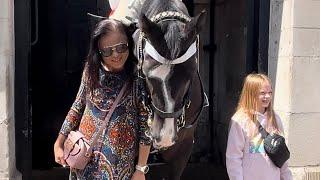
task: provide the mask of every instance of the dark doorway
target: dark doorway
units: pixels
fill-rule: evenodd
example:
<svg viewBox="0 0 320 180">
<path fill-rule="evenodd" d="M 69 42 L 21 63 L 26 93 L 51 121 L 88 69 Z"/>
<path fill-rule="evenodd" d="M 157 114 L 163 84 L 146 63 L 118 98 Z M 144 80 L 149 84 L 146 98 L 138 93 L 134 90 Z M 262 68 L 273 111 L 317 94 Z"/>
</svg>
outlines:
<svg viewBox="0 0 320 180">
<path fill-rule="evenodd" d="M 31 119 L 30 88 L 28 80 L 29 78 L 29 69 L 31 46 L 30 44 L 31 40 L 30 7 L 30 1 L 23 1 L 15 0 L 14 3 L 15 10 L 14 8 L 15 44 L 15 86 L 14 93 L 15 123 L 15 138 L 16 144 L 15 148 L 16 156 L 16 165 L 17 169 L 24 175 L 22 176 L 30 177 L 32 160 L 31 153 L 31 131 L 32 133 L 31 124 Z"/>
<path fill-rule="evenodd" d="M 74 0 L 69 0 L 41 1 L 33 0 L 31 5 L 32 42 L 31 50 L 30 77 L 29 81 L 32 89 L 31 95 L 32 109 L 32 169 L 47 169 L 58 165 L 54 162 L 53 149 L 53 145 L 65 116 L 75 97 L 80 81 L 83 64 L 86 56 L 87 48 L 89 41 L 89 26 L 87 12 L 95 12 L 97 6 L 96 1 Z"/>
<path fill-rule="evenodd" d="M 23 174 L 23 179 L 56 179 L 59 175 L 67 173 L 66 169 L 52 168 L 60 166 L 54 162 L 53 149 L 53 145 L 65 116 L 71 105 L 76 95 L 86 54 L 89 41 L 89 31 L 91 24 L 88 19 L 87 12 L 98 14 L 103 16 L 109 10 L 107 6 L 108 1 L 102 0 L 91 1 L 81 0 L 62 0 L 48 1 L 33 0 L 25 2 L 16 1 L 16 25 L 20 28 L 16 29 L 17 47 L 16 57 L 21 61 L 17 65 L 17 73 L 16 90 L 19 98 L 16 102 L 16 109 L 20 108 L 21 112 L 17 111 L 17 122 L 16 126 L 17 142 L 17 164 L 18 168 Z M 195 5 L 196 1 L 190 0 L 184 0 L 192 16 L 195 9 Z M 206 165 L 195 166 L 191 165 L 186 169 L 198 169 L 194 176 L 200 175 Z M 158 173 L 158 169 L 153 172 Z M 190 176 L 186 173 L 185 177 Z"/>
<path fill-rule="evenodd" d="M 214 16 L 214 42 L 216 50 L 214 56 L 214 60 L 213 64 L 214 68 L 212 72 L 213 78 L 209 81 L 213 84 L 214 94 L 212 101 L 213 103 L 212 115 L 213 123 L 213 158 L 216 163 L 225 166 L 225 155 L 227 144 L 229 125 L 232 115 L 235 111 L 244 79 L 247 74 L 254 72 L 267 73 L 268 57 L 269 20 L 270 4 L 270 0 L 251 0 L 241 1 L 215 0 Z"/>
<path fill-rule="evenodd" d="M 42 1 L 32 0 L 30 5 L 31 7 L 31 45 L 30 77 L 29 82 L 31 88 L 32 124 L 32 168 L 43 170 L 58 166 L 54 161 L 53 150 L 53 144 L 57 136 L 64 118 L 72 103 L 76 95 L 80 82 L 81 74 L 89 42 L 89 30 L 91 25 L 87 14 L 88 12 L 100 15 L 107 14 L 108 9 L 107 4 L 101 1 L 69 0 Z M 188 8 L 192 7 L 192 1 L 187 1 Z"/>
</svg>

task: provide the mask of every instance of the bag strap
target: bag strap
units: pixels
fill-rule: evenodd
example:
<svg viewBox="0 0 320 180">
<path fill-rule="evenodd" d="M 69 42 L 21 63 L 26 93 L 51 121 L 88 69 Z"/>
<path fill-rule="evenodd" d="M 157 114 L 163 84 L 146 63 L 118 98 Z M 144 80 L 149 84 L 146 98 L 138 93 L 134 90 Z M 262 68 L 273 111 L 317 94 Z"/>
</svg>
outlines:
<svg viewBox="0 0 320 180">
<path fill-rule="evenodd" d="M 90 147 L 87 152 L 91 152 L 92 149 L 95 144 L 96 144 L 99 137 L 100 136 L 107 125 L 111 117 L 111 116 L 120 100 L 122 97 L 125 91 L 126 90 L 129 83 L 130 82 L 126 81 L 122 88 L 117 97 L 113 103 L 112 106 L 109 111 L 105 118 L 105 119 L 102 124 L 101 127 L 100 127 L 98 132 L 92 142 L 90 146 Z"/>
<path fill-rule="evenodd" d="M 261 135 L 264 140 L 269 134 L 263 127 L 257 119 L 256 125 L 257 124 L 259 132 Z"/>
</svg>

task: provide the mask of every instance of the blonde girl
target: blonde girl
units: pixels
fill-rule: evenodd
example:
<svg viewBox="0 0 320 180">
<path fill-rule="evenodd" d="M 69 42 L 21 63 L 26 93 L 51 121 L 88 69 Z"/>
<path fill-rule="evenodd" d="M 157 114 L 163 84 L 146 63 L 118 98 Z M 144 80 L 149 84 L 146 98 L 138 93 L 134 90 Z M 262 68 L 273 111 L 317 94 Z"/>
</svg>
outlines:
<svg viewBox="0 0 320 180">
<path fill-rule="evenodd" d="M 287 162 L 280 168 L 275 166 L 264 151 L 263 140 L 258 130 L 257 121 L 270 133 L 283 134 L 283 127 L 280 118 L 274 112 L 272 104 L 272 89 L 270 80 L 265 74 L 249 74 L 245 79 L 237 109 L 231 120 L 231 124 L 228 139 L 226 155 L 226 162 L 227 170 L 230 180 L 292 180 L 292 176 L 288 166 Z"/>
</svg>

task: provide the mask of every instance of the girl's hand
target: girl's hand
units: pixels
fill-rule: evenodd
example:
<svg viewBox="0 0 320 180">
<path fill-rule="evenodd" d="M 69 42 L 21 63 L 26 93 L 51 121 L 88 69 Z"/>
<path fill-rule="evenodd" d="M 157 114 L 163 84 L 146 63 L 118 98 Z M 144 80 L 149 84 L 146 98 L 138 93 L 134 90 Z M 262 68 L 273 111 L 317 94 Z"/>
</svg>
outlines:
<svg viewBox="0 0 320 180">
<path fill-rule="evenodd" d="M 136 170 L 133 175 L 131 179 L 132 180 L 145 180 L 145 174 L 142 172 L 138 170 Z"/>
</svg>

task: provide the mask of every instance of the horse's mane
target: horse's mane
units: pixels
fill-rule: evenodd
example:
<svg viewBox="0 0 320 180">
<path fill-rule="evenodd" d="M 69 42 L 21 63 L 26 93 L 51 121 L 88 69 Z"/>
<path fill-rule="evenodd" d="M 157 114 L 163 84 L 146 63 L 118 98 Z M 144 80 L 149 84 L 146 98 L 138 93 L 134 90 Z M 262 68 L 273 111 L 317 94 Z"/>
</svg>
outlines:
<svg viewBox="0 0 320 180">
<path fill-rule="evenodd" d="M 182 24 L 177 21 L 165 21 L 158 23 L 158 24 L 163 32 L 165 32 L 164 37 L 165 40 L 167 44 L 167 48 L 170 52 L 171 53 L 166 56 L 168 56 L 172 59 L 174 59 L 178 57 L 185 49 L 181 49 L 179 48 L 184 47 L 182 44 L 182 39 L 186 37 L 184 33 L 181 29 L 181 25 Z M 154 15 L 155 15 L 161 12 L 168 11 L 175 11 L 180 12 L 186 15 L 189 15 L 187 9 L 181 0 L 153 0 L 155 1 L 146 0 L 142 8 L 141 13 L 145 14 L 149 19 Z"/>
<path fill-rule="evenodd" d="M 182 1 L 178 0 L 156 0 L 152 1 L 150 0 L 146 0 L 144 4 L 143 5 L 141 12 L 143 13 L 149 18 L 153 15 L 155 15 L 161 12 L 168 11 L 176 11 L 181 12 L 189 16 L 188 11 Z"/>
</svg>

